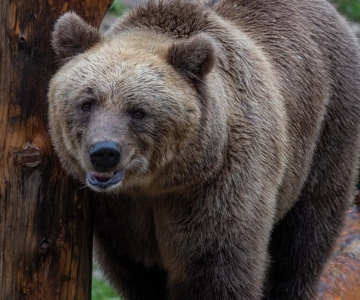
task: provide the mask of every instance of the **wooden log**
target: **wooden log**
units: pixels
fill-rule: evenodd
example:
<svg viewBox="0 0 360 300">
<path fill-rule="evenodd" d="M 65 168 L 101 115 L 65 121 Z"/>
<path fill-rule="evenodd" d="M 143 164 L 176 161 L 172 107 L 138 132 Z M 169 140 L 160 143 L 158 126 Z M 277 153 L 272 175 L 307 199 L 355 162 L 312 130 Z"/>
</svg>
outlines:
<svg viewBox="0 0 360 300">
<path fill-rule="evenodd" d="M 79 189 L 79 185 L 65 175 L 53 151 L 47 131 L 47 109 L 46 96 L 48 82 L 56 67 L 49 43 L 51 30 L 58 16 L 70 10 L 74 10 L 94 26 L 98 26 L 113 0 L 54 1 L 50 0 L 41 1 L 25 0 L 1 0 L 0 5 L 0 197 L 0 299 L 6 300 L 33 299 L 39 300 L 60 299 L 91 299 L 92 241 L 91 197 L 87 189 Z"/>
<path fill-rule="evenodd" d="M 347 217 L 346 225 L 338 241 L 334 254 L 325 269 L 320 283 L 318 300 L 360 300 L 360 206 L 355 206 L 348 212 Z"/>
</svg>

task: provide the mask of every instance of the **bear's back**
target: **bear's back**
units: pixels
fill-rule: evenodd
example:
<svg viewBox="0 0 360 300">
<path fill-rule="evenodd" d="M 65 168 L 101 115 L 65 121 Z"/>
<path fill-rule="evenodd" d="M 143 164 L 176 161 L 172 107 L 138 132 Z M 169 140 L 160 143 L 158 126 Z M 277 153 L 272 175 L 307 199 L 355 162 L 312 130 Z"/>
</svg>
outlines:
<svg viewBox="0 0 360 300">
<path fill-rule="evenodd" d="M 291 167 L 286 172 L 284 181 L 279 194 L 278 206 L 279 210 L 278 218 L 282 217 L 297 199 L 308 176 L 318 140 L 325 134 L 336 134 L 337 128 L 324 125 L 323 120 L 333 119 L 329 124 L 339 123 L 343 130 L 348 131 L 349 140 L 357 135 L 355 128 L 359 122 L 360 108 L 360 79 L 359 74 L 360 68 L 357 42 L 346 23 L 338 15 L 332 6 L 324 0 L 304 1 L 262 0 L 225 0 L 214 3 L 214 10 L 223 18 L 238 27 L 249 36 L 265 53 L 279 77 L 280 87 L 287 113 L 289 126 L 288 131 L 290 142 L 288 163 Z"/>
</svg>

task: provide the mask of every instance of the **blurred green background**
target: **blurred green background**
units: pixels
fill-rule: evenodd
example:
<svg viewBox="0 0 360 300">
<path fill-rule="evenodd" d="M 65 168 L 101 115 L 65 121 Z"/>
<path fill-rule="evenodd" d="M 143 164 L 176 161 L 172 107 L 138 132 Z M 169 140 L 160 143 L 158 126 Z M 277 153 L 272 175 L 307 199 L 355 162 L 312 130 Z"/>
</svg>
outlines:
<svg viewBox="0 0 360 300">
<path fill-rule="evenodd" d="M 93 273 L 92 290 L 92 299 L 95 300 L 122 300 L 117 294 L 108 284 L 101 274 L 98 266 L 94 263 Z M 342 14 L 351 21 L 360 23 L 360 0 L 330 0 L 331 4 L 332 2 Z M 125 1 L 115 0 L 109 11 L 107 18 L 110 19 L 114 17 L 114 15 L 117 16 L 121 15 L 135 3 L 139 3 L 139 1 L 130 1 L 132 0 Z M 353 25 L 360 30 L 360 26 Z"/>
<path fill-rule="evenodd" d="M 110 14 L 119 15 L 123 14 L 125 10 L 125 5 L 120 1 L 119 0 L 115 0 L 111 6 L 109 10 L 109 12 Z"/>
<path fill-rule="evenodd" d="M 356 22 L 360 22 L 360 1 L 358 0 L 332 0 L 334 1 L 330 1 L 336 5 L 338 10 L 343 14 L 350 20 Z"/>
<path fill-rule="evenodd" d="M 109 285 L 103 277 L 97 264 L 94 261 L 93 267 L 93 271 L 92 290 L 92 299 L 95 300 L 121 300 L 121 299 L 117 294 Z"/>
</svg>

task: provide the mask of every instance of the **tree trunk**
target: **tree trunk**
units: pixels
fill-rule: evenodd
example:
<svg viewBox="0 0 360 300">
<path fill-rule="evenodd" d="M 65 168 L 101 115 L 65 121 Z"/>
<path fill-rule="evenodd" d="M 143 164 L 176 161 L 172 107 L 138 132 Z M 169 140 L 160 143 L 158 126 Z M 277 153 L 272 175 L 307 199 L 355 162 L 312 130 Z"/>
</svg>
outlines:
<svg viewBox="0 0 360 300">
<path fill-rule="evenodd" d="M 49 43 L 51 30 L 57 17 L 69 10 L 74 10 L 92 24 L 98 27 L 112 0 L 55 1 L 51 0 L 40 1 L 32 0 L 1 0 L 0 5 L 0 236 L 0 299 L 8 300 L 31 299 L 37 300 L 62 299 L 91 299 L 92 232 L 91 203 L 93 196 L 85 189 L 79 189 L 79 184 L 66 176 L 53 152 L 47 129 L 47 108 L 46 97 L 48 82 L 56 67 Z"/>
</svg>

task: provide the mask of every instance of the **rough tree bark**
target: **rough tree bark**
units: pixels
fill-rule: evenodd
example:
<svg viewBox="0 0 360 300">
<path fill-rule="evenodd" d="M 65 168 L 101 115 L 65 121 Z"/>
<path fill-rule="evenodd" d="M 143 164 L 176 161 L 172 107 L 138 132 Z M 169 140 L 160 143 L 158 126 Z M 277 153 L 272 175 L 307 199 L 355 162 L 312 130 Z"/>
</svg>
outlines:
<svg viewBox="0 0 360 300">
<path fill-rule="evenodd" d="M 75 10 L 94 26 L 98 26 L 113 0 L 85 0 L 81 1 L 47 0 L 43 1 L 33 0 L 1 0 L 0 5 L 0 299 L 34 299 L 38 300 L 59 299 L 90 299 L 91 286 L 92 232 L 91 207 L 91 196 L 86 189 L 79 189 L 79 185 L 65 175 L 53 153 L 47 130 L 47 111 L 46 96 L 48 82 L 56 67 L 49 43 L 51 29 L 58 16 L 69 10 Z"/>
</svg>

